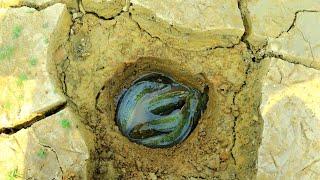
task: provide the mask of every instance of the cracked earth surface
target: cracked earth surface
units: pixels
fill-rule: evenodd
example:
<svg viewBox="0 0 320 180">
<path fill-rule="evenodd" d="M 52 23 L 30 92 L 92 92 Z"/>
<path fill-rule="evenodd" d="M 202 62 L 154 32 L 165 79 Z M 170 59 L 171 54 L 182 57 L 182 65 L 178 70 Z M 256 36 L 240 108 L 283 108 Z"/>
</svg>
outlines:
<svg viewBox="0 0 320 180">
<path fill-rule="evenodd" d="M 181 1 L 102 0 L 98 1 L 88 0 L 0 0 L 0 169 L 0 179 L 199 179 L 316 179 L 320 177 L 320 105 L 320 34 L 316 27 L 320 25 L 320 0 L 297 1 L 239 0 L 209 2 L 200 0 Z M 121 134 L 114 121 L 116 95 L 139 75 L 150 71 L 160 71 L 171 75 L 180 81 L 200 89 L 206 85 L 210 88 L 208 107 L 196 128 L 187 140 L 175 147 L 164 149 L 151 149 L 132 143 Z"/>
</svg>

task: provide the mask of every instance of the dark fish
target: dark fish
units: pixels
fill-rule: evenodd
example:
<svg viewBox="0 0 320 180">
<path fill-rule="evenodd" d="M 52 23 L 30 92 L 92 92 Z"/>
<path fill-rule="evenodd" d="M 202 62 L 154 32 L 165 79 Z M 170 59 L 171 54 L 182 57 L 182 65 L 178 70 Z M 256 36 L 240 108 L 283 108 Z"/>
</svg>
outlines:
<svg viewBox="0 0 320 180">
<path fill-rule="evenodd" d="M 179 143 L 186 139 L 197 124 L 198 120 L 205 109 L 208 99 L 207 94 L 203 93 L 196 89 L 184 85 L 175 81 L 171 78 L 159 73 L 150 73 L 136 80 L 134 84 L 123 93 L 118 104 L 116 118 L 116 122 L 122 133 L 132 141 L 152 148 L 170 147 Z"/>
</svg>

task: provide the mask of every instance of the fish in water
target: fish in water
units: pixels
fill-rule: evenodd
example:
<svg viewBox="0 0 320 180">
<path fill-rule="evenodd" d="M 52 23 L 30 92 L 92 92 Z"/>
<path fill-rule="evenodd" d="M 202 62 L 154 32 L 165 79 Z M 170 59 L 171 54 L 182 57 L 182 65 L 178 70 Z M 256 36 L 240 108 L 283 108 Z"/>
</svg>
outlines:
<svg viewBox="0 0 320 180">
<path fill-rule="evenodd" d="M 123 135 L 127 137 L 130 141 L 153 148 L 161 148 L 173 146 L 185 140 L 196 126 L 200 117 L 206 108 L 208 97 L 207 93 L 202 93 L 196 89 L 177 82 L 173 79 L 161 73 L 150 73 L 141 77 L 134 81 L 132 86 L 127 89 L 121 96 L 118 101 L 116 116 L 116 123 Z"/>
</svg>

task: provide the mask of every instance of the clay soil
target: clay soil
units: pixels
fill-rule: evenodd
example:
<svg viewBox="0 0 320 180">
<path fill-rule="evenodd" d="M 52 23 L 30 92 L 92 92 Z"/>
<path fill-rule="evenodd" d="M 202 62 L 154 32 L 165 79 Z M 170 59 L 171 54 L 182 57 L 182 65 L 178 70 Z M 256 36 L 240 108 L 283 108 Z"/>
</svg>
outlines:
<svg viewBox="0 0 320 180">
<path fill-rule="evenodd" d="M 262 127 L 262 121 L 258 113 L 260 97 L 260 76 L 262 63 L 253 63 L 244 43 L 240 43 L 230 48 L 217 48 L 200 51 L 191 51 L 175 48 L 162 42 L 160 38 L 152 36 L 145 31 L 131 18 L 129 13 L 123 13 L 113 19 L 108 20 L 102 19 L 93 14 L 86 14 L 81 19 L 74 22 L 68 43 L 58 52 L 66 54 L 66 58 L 57 64 L 60 83 L 61 88 L 75 111 L 82 117 L 83 123 L 87 125 L 96 136 L 95 149 L 92 153 L 94 167 L 92 171 L 94 179 L 187 179 L 191 178 L 210 179 L 252 179 L 256 173 L 257 150 L 259 146 Z M 148 72 L 160 72 L 168 75 L 179 81 L 208 93 L 209 99 L 206 110 L 192 134 L 182 143 L 171 148 L 155 149 L 145 147 L 131 142 L 122 135 L 115 123 L 116 101 L 121 91 L 129 86 L 137 77 Z"/>
</svg>

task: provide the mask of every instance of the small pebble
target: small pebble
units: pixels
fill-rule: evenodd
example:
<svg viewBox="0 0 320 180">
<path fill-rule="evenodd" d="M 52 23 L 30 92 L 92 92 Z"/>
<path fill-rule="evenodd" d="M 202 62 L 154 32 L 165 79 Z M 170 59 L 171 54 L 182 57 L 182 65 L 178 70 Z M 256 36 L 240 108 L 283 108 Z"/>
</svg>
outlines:
<svg viewBox="0 0 320 180">
<path fill-rule="evenodd" d="M 157 180 L 157 177 L 155 173 L 149 173 L 148 176 L 149 179 L 153 180 Z"/>
</svg>

